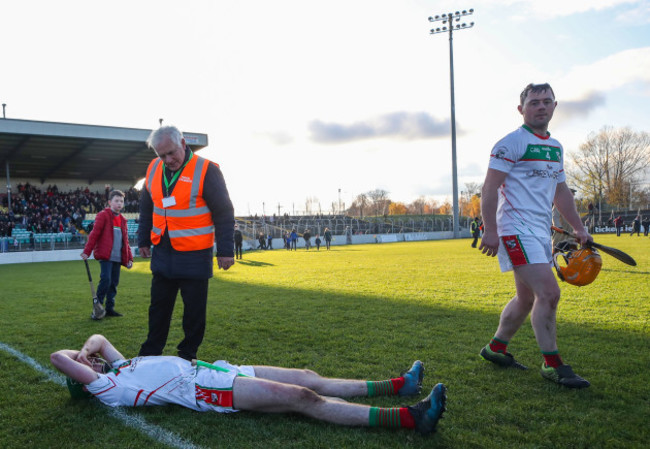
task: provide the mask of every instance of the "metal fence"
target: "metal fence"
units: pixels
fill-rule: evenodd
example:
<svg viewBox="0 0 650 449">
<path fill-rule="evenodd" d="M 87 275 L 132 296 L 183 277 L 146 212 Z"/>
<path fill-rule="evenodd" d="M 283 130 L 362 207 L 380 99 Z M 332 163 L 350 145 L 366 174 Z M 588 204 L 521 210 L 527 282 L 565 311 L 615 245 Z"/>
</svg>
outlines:
<svg viewBox="0 0 650 449">
<path fill-rule="evenodd" d="M 289 233 L 294 229 L 301 236 L 305 230 L 309 230 L 313 236 L 322 235 L 327 227 L 335 235 L 385 234 L 400 233 L 449 231 L 453 229 L 451 218 L 442 217 L 390 218 L 374 218 L 364 219 L 340 215 L 333 216 L 296 216 L 276 218 L 272 220 L 268 218 L 240 218 L 236 221 L 245 238 L 251 240 L 257 240 L 261 233 L 266 237 L 281 238 L 285 232 Z M 67 233 L 32 234 L 28 231 L 15 229 L 13 235 L 9 237 L 0 237 L 0 253 L 20 251 L 45 251 L 67 249 L 83 249 L 87 241 L 88 235 Z M 137 246 L 137 225 L 130 222 L 128 231 L 130 246 Z M 468 228 L 471 220 L 464 217 L 461 221 L 461 228 Z"/>
<path fill-rule="evenodd" d="M 48 251 L 72 249 L 79 249 L 81 253 L 86 243 L 88 236 L 80 234 L 76 235 L 69 233 L 55 233 L 51 234 L 34 234 L 33 238 L 29 235 L 25 237 L 21 236 L 0 237 L 0 253 L 27 251 Z M 129 244 L 132 246 L 137 246 L 137 237 L 134 235 L 129 235 Z"/>
<path fill-rule="evenodd" d="M 286 232 L 296 231 L 300 235 L 308 229 L 313 236 L 322 235 L 326 227 L 335 235 L 383 234 L 396 233 L 426 232 L 449 231 L 453 230 L 452 218 L 441 217 L 395 218 L 386 218 L 364 219 L 345 216 L 315 217 L 294 216 L 271 220 L 267 218 L 239 218 L 237 223 L 245 238 L 257 240 L 260 234 L 274 238 L 280 238 Z M 471 218 L 462 218 L 460 228 L 469 228 Z"/>
</svg>

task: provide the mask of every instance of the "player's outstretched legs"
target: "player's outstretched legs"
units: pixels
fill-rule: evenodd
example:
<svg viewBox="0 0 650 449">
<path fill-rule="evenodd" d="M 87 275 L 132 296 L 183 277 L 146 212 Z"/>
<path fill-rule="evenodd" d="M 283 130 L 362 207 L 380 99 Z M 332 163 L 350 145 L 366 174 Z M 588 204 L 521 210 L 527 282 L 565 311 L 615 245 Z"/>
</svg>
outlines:
<svg viewBox="0 0 650 449">
<path fill-rule="evenodd" d="M 374 381 L 326 378 L 311 370 L 303 369 L 293 369 L 264 366 L 254 366 L 256 377 L 283 383 L 306 387 L 322 395 L 341 397 L 398 395 L 403 396 L 417 395 L 421 392 L 424 373 L 424 364 L 419 360 L 414 362 L 411 368 L 400 376 L 395 378 L 381 381 Z"/>
<path fill-rule="evenodd" d="M 426 399 L 411 407 L 380 408 L 346 402 L 339 399 L 323 396 L 306 387 L 273 381 L 267 379 L 247 377 L 237 377 L 233 386 L 233 405 L 235 409 L 273 413 L 297 412 L 316 419 L 342 425 L 355 426 L 373 426 L 389 428 L 412 428 L 425 435 L 434 431 L 445 409 L 446 399 L 446 389 L 443 384 L 438 384 Z"/>
</svg>

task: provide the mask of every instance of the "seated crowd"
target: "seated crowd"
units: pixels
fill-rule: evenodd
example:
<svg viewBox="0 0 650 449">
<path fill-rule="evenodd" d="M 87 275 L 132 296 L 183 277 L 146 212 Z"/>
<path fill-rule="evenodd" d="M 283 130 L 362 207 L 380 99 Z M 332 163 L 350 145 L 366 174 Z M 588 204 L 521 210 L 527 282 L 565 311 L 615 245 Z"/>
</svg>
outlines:
<svg viewBox="0 0 650 449">
<path fill-rule="evenodd" d="M 91 192 L 88 187 L 67 192 L 60 192 L 56 185 L 49 185 L 45 191 L 26 183 L 17 185 L 16 192 L 12 191 L 10 209 L 7 195 L 3 194 L 0 198 L 0 237 L 12 235 L 12 230 L 17 227 L 33 232 L 34 234 L 68 232 L 75 234 L 80 231 L 88 232 L 82 225 L 87 213 L 96 213 L 104 209 L 107 203 L 107 197 L 110 187 L 106 187 L 104 192 Z M 131 187 L 126 193 L 124 212 L 137 212 L 139 192 Z"/>
</svg>

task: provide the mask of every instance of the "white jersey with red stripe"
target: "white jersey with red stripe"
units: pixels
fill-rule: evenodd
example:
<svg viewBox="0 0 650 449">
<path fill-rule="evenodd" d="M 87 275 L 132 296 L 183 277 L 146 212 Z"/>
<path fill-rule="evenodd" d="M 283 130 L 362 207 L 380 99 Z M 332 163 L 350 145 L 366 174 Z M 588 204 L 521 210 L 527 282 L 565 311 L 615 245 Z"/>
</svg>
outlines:
<svg viewBox="0 0 650 449">
<path fill-rule="evenodd" d="M 219 360 L 214 364 L 223 367 L 229 372 L 217 371 L 208 368 L 192 366 L 191 362 L 175 356 L 147 356 L 113 362 L 113 370 L 106 374 L 99 374 L 97 379 L 85 387 L 103 403 L 109 406 L 146 406 L 176 404 L 198 411 L 233 412 L 232 388 L 233 382 L 238 373 L 254 377 L 254 369 L 249 366 L 235 366 Z"/>
<path fill-rule="evenodd" d="M 563 165 L 563 149 L 560 143 L 548 135 L 544 137 L 534 134 L 531 129 L 524 125 L 496 143 L 492 150 L 489 168 L 507 173 L 505 181 L 499 188 L 497 215 L 497 231 L 499 236 L 516 235 L 532 235 L 540 237 L 549 237 L 552 219 L 552 206 L 557 184 L 566 181 Z"/>
</svg>

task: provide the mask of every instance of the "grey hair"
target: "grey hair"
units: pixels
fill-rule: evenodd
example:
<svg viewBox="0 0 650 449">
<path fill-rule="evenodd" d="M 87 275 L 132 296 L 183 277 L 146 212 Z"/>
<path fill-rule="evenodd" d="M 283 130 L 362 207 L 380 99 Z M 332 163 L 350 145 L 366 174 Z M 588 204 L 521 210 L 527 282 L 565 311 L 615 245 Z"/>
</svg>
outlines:
<svg viewBox="0 0 650 449">
<path fill-rule="evenodd" d="M 180 147 L 182 147 L 182 143 L 183 135 L 181 131 L 175 126 L 167 125 L 169 126 L 162 126 L 157 129 L 153 130 L 147 139 L 146 144 L 147 142 L 148 147 L 154 151 L 156 151 L 156 147 L 166 138 L 170 140 L 175 144 Z"/>
</svg>

